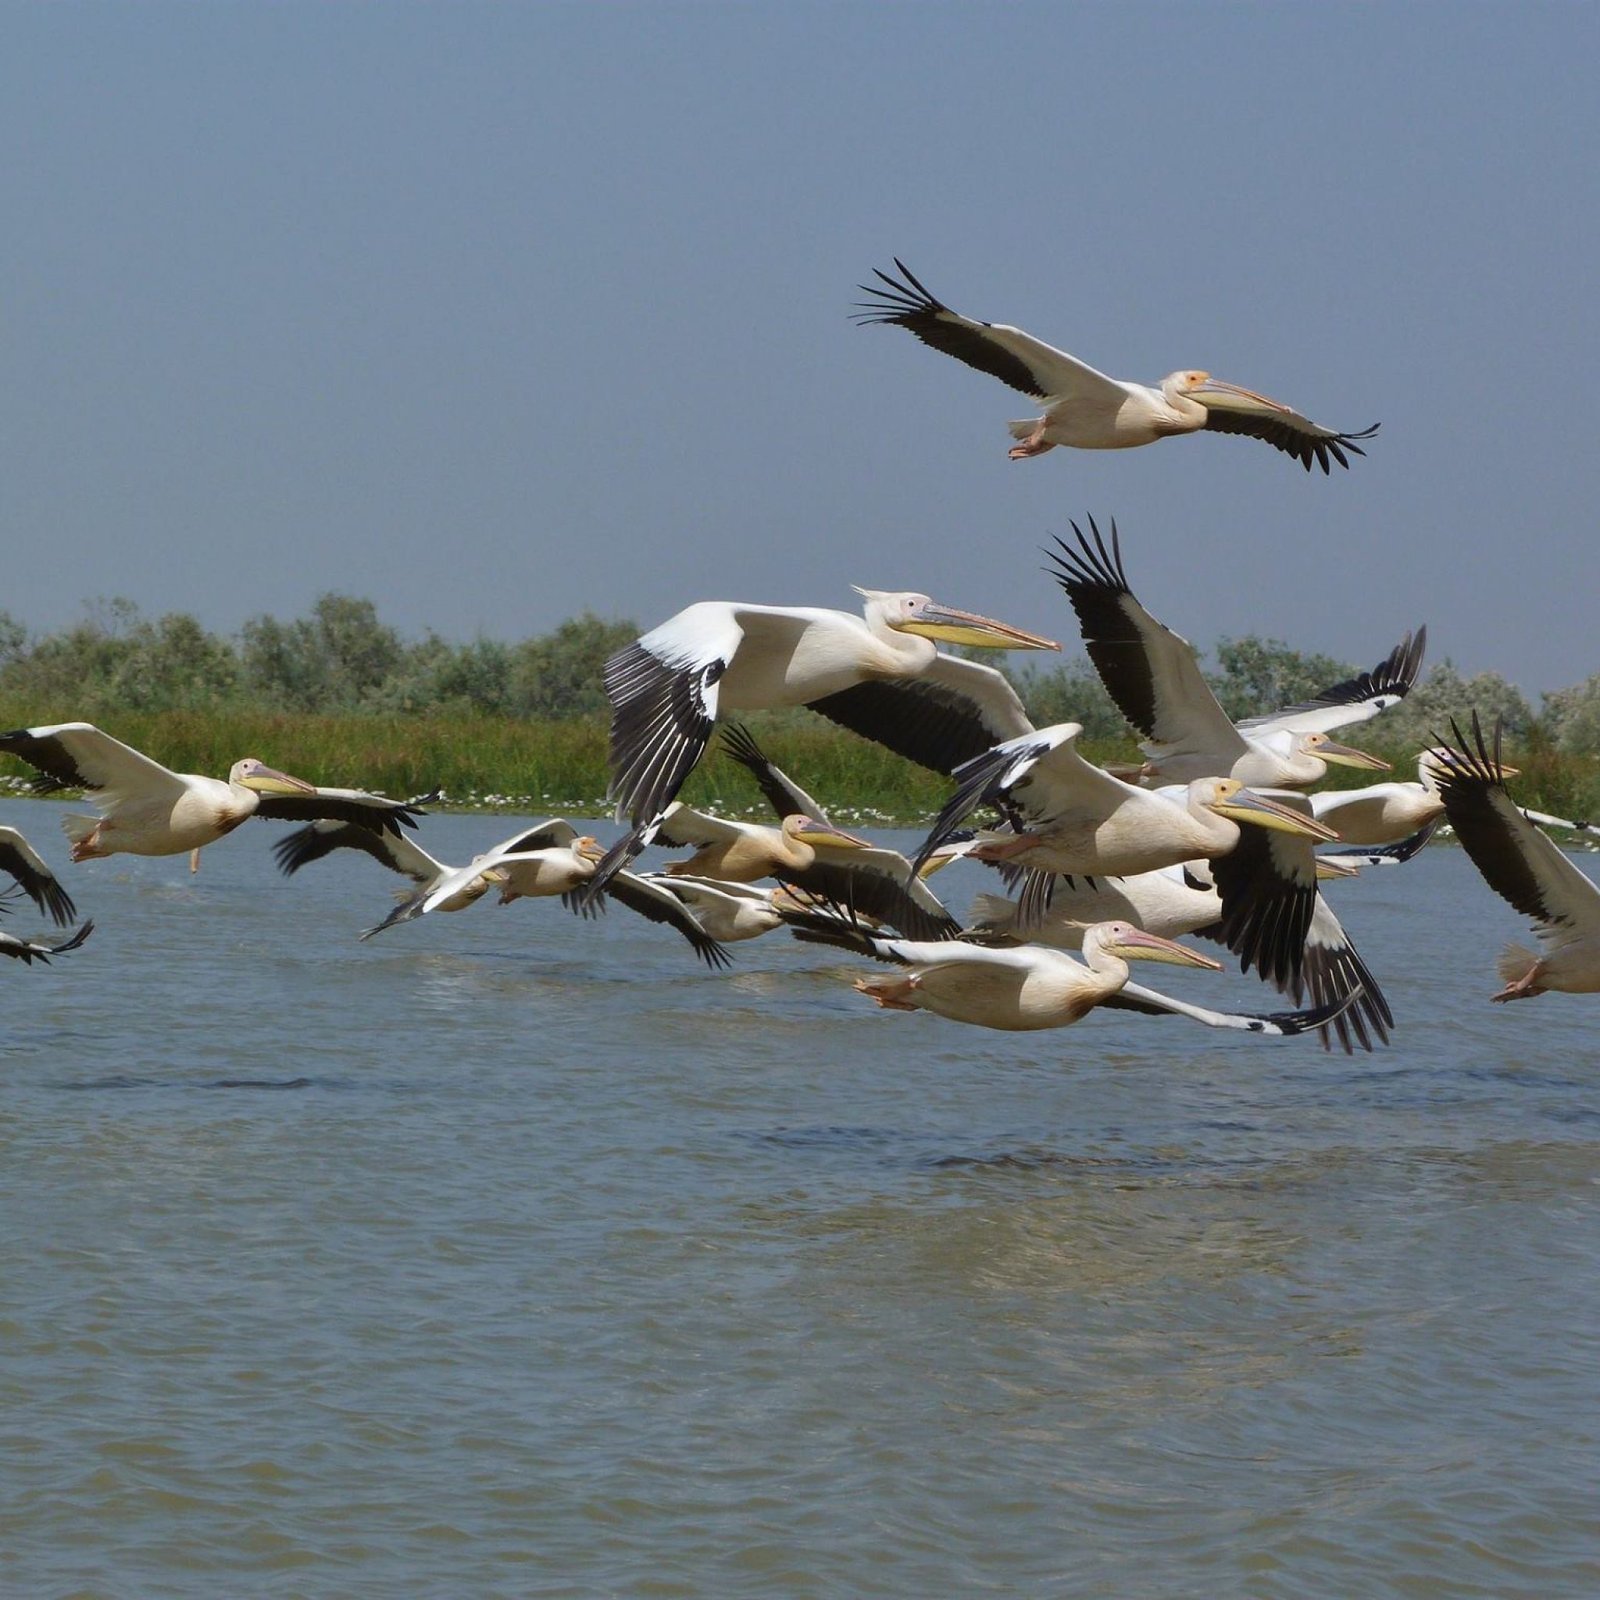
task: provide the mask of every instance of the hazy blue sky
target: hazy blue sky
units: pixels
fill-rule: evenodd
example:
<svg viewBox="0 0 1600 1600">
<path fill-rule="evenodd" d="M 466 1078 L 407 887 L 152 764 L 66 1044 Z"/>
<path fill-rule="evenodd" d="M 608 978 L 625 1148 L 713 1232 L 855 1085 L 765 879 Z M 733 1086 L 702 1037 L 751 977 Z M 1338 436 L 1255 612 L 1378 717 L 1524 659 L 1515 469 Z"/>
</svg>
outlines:
<svg viewBox="0 0 1600 1600">
<path fill-rule="evenodd" d="M 37 630 L 71 621 L 90 597 L 125 595 L 149 613 L 188 609 L 223 631 L 262 611 L 296 616 L 329 589 L 370 597 L 407 634 L 526 636 L 585 608 L 650 624 L 697 597 L 852 606 L 848 584 L 917 589 L 1076 642 L 1070 610 L 1040 570 L 1039 544 L 1075 516 L 1118 517 L 1133 586 L 1154 612 L 1201 645 L 1256 632 L 1365 663 L 1426 620 L 1434 658 L 1503 672 L 1531 693 L 1600 672 L 1595 524 L 1600 308 L 1600 6 L 1582 5 L 378 5 L 37 5 L 0 8 L 0 511 L 10 554 L 0 607 Z M 849 324 L 856 283 L 897 254 L 958 311 L 1019 325 L 1122 378 L 1201 365 L 1342 428 L 1384 424 L 1366 459 L 1325 480 L 1257 442 L 1211 436 L 1008 464 L 1004 423 L 1028 402 L 897 330 Z"/>
</svg>

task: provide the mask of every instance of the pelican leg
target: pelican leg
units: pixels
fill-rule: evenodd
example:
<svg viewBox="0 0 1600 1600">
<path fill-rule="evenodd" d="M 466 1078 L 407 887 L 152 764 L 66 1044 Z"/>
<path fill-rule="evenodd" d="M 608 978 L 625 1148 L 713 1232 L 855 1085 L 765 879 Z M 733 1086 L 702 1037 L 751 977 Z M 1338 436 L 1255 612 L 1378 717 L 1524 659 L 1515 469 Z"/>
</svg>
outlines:
<svg viewBox="0 0 1600 1600">
<path fill-rule="evenodd" d="M 1018 460 L 1042 454 L 1056 446 L 1043 438 L 1048 419 L 1040 416 L 1033 426 L 1031 432 L 1024 434 L 1019 431 L 1027 424 L 1012 424 L 1013 431 L 1020 441 L 1008 453 L 1008 460 Z"/>
<path fill-rule="evenodd" d="M 907 1011 L 919 1009 L 910 999 L 917 985 L 916 977 L 900 977 L 863 978 L 855 981 L 854 987 L 857 991 L 871 996 L 881 1008 Z"/>
<path fill-rule="evenodd" d="M 1544 972 L 1544 961 L 1536 961 L 1523 975 L 1491 997 L 1491 1002 L 1502 1003 L 1521 998 L 1530 998 L 1545 992 L 1539 982 Z"/>
<path fill-rule="evenodd" d="M 112 853 L 100 846 L 100 830 L 97 826 L 93 831 L 84 837 L 73 841 L 70 852 L 70 860 L 75 863 L 106 856 Z"/>
<path fill-rule="evenodd" d="M 1041 842 L 1041 835 L 1029 832 L 1022 832 L 1006 838 L 985 841 L 970 852 L 971 858 L 984 862 L 1003 862 L 1031 849 Z"/>
</svg>

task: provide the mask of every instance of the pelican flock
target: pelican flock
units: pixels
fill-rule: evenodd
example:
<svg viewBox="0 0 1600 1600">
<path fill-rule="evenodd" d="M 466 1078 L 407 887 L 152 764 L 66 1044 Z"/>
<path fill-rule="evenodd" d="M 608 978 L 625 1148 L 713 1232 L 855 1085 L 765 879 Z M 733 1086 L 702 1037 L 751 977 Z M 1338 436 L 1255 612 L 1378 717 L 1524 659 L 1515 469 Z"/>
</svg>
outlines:
<svg viewBox="0 0 1600 1600">
<path fill-rule="evenodd" d="M 1216 700 L 1190 643 L 1146 610 L 1129 584 L 1118 526 L 1089 517 L 1053 542 L 1041 592 L 1075 619 L 1088 658 L 1140 745 L 1138 767 L 1105 768 L 1084 755 L 1078 721 L 1035 727 L 1005 673 L 950 650 L 1059 651 L 1056 639 L 913 591 L 856 588 L 861 610 L 704 599 L 671 615 L 609 658 L 602 677 L 610 707 L 608 800 L 623 831 L 609 847 L 565 818 L 548 818 L 452 866 L 415 837 L 438 791 L 399 802 L 365 790 L 322 787 L 246 756 L 223 778 L 176 772 L 86 721 L 0 733 L 0 749 L 34 769 L 38 791 L 83 790 L 97 811 L 63 818 L 72 860 L 197 854 L 254 818 L 299 822 L 274 848 L 286 876 L 333 854 L 366 855 L 406 881 L 393 908 L 359 939 L 482 901 L 549 900 L 590 918 L 613 902 L 676 932 L 709 969 L 730 964 L 729 946 L 787 929 L 800 945 L 845 952 L 893 970 L 854 976 L 854 987 L 878 1006 L 1005 1032 L 1063 1028 L 1098 1010 L 1182 1017 L 1211 1028 L 1370 1050 L 1389 1041 L 1396 1014 L 1333 905 L 1359 901 L 1344 882 L 1369 867 L 1403 865 L 1441 828 L 1452 829 L 1492 890 L 1535 923 L 1539 951 L 1513 944 L 1500 959 L 1500 1003 L 1550 992 L 1600 993 L 1600 893 L 1545 832 L 1590 826 L 1526 811 L 1511 798 L 1499 724 L 1489 740 L 1476 719 L 1416 755 L 1416 779 L 1326 788 L 1333 767 L 1384 771 L 1387 761 L 1343 740 L 1403 700 L 1417 684 L 1428 633 L 1418 625 L 1373 665 L 1296 703 L 1234 722 Z M 1198 430 L 1254 436 L 1311 468 L 1347 467 L 1377 430 L 1331 430 L 1253 391 L 1186 368 L 1152 386 L 1112 379 L 1017 328 L 968 319 L 943 304 L 898 259 L 856 307 L 857 322 L 895 326 L 1038 401 L 1039 416 L 1011 424 L 1015 460 L 1063 447 L 1119 450 Z M 737 713 L 807 709 L 949 780 L 948 794 L 911 859 L 833 820 L 849 796 L 817 798 L 767 758 Z M 1215 973 L 1223 964 L 1185 941 L 1211 941 L 1291 1004 L 1275 1010 L 1213 1008 L 1130 982 L 1130 963 L 1143 960 Z M 21 833 L 0 827 L 1 913 L 23 898 L 61 930 L 78 920 L 76 902 Z M 721 730 L 721 755 L 748 772 L 772 811 L 771 823 L 718 814 L 679 797 Z M 963 915 L 925 881 L 955 858 L 992 873 L 1004 892 L 979 891 Z M 93 922 L 69 934 L 0 937 L 0 952 L 31 966 L 84 946 Z M 632 863 L 649 850 L 689 852 L 638 872 Z"/>
</svg>

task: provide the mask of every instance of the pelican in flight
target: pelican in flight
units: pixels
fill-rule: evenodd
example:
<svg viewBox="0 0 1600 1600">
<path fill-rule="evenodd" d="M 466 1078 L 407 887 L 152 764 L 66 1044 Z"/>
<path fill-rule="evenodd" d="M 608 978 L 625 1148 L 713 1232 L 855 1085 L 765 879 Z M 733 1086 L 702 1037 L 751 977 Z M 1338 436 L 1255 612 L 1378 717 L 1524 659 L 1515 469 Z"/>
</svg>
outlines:
<svg viewBox="0 0 1600 1600">
<path fill-rule="evenodd" d="M 1155 619 L 1133 595 L 1123 568 L 1116 525 L 1113 521 L 1109 549 L 1093 518 L 1088 519 L 1092 541 L 1075 522 L 1076 547 L 1058 538 L 1059 552 L 1050 552 L 1057 580 L 1078 616 L 1087 653 L 1121 714 L 1143 738 L 1140 747 L 1147 759 L 1140 776 L 1151 783 L 1176 784 L 1207 776 L 1229 775 L 1255 788 L 1304 788 L 1322 780 L 1330 763 L 1386 771 L 1387 761 L 1330 740 L 1330 731 L 1369 719 L 1407 695 L 1415 681 L 1425 644 L 1425 628 L 1410 634 L 1374 669 L 1329 687 L 1310 701 L 1235 725 L 1227 716 L 1201 672 L 1193 645 Z"/>
<path fill-rule="evenodd" d="M 71 936 L 57 943 L 19 938 L 0 931 L 0 955 L 18 959 L 29 965 L 37 961 L 47 964 L 52 956 L 72 951 L 82 945 L 94 929 L 94 924 L 92 920 L 86 922 Z"/>
<path fill-rule="evenodd" d="M 1057 643 L 985 617 L 939 604 L 924 594 L 857 589 L 865 601 L 862 617 L 835 610 L 710 601 L 693 604 L 611 656 L 603 676 L 611 707 L 609 797 L 633 831 L 612 848 L 590 886 L 593 893 L 641 847 L 637 831 L 660 818 L 707 747 L 717 717 L 727 711 L 806 706 L 922 764 L 945 772 L 992 744 L 1031 727 L 1015 691 L 997 670 L 940 653 L 934 641 L 997 649 L 1060 649 Z"/>
<path fill-rule="evenodd" d="M 1452 723 L 1459 757 L 1438 776 L 1447 819 L 1489 888 L 1531 920 L 1540 946 L 1538 953 L 1516 944 L 1508 945 L 1499 958 L 1498 971 L 1504 987 L 1491 997 L 1496 1003 L 1531 997 L 1545 992 L 1600 993 L 1600 890 L 1515 804 L 1505 786 L 1501 756 L 1502 726 L 1496 719 L 1491 757 L 1477 714 L 1473 712 L 1470 743 Z"/>
<path fill-rule="evenodd" d="M 418 890 L 405 896 L 385 920 L 361 933 L 361 940 L 432 912 L 460 910 L 497 885 L 501 906 L 523 897 L 569 897 L 591 879 L 604 852 L 595 837 L 579 834 L 566 819 L 556 818 L 536 824 L 454 869 L 425 857 L 435 870 L 423 881 L 419 872 L 386 860 L 387 864 L 420 882 Z M 697 956 L 713 968 L 730 964 L 716 936 L 709 934 L 682 901 L 639 876 L 619 871 L 605 887 L 605 895 L 652 921 L 674 927 L 690 944 Z M 295 871 L 279 855 L 285 871 Z M 422 861 L 414 861 L 411 868 L 422 868 Z M 383 853 L 368 851 L 384 861 Z M 327 853 L 317 846 L 316 855 Z"/>
<path fill-rule="evenodd" d="M 645 832 L 652 843 L 695 848 L 692 857 L 668 864 L 665 874 L 744 882 L 770 877 L 838 904 L 849 904 L 874 919 L 889 923 L 912 938 L 933 940 L 955 937 L 960 927 L 903 856 L 798 813 L 786 816 L 779 828 L 716 817 L 673 802 L 661 822 Z"/>
<path fill-rule="evenodd" d="M 1012 461 L 1039 455 L 1058 445 L 1087 449 L 1119 449 L 1149 444 L 1163 438 L 1203 430 L 1246 435 L 1263 440 L 1296 459 L 1310 472 L 1314 462 L 1329 474 L 1331 460 L 1348 469 L 1348 453 L 1366 454 L 1357 441 L 1372 438 L 1379 425 L 1357 432 L 1341 432 L 1318 425 L 1283 404 L 1195 369 L 1172 372 L 1156 387 L 1114 379 L 1017 328 L 972 320 L 945 307 L 895 258 L 903 282 L 874 268 L 883 287 L 859 286 L 874 299 L 857 303 L 857 323 L 902 326 L 928 345 L 994 377 L 1042 404 L 1042 416 L 1008 424 L 1018 442 L 1009 452 Z"/>
<path fill-rule="evenodd" d="M 71 897 L 19 830 L 0 825 L 0 872 L 11 876 L 19 889 L 59 926 L 69 925 L 76 916 L 76 907 Z"/>
<path fill-rule="evenodd" d="M 1062 951 L 1035 944 L 997 949 L 960 941 L 928 943 L 882 937 L 842 917 L 822 914 L 792 924 L 796 938 L 838 946 L 908 970 L 898 975 L 856 980 L 855 988 L 888 1010 L 927 1010 L 951 1020 L 1003 1031 L 1028 1031 L 1071 1026 L 1098 1005 L 1185 1016 L 1209 1026 L 1272 1034 L 1296 1034 L 1324 1024 L 1350 1001 L 1320 1011 L 1263 1015 L 1223 1013 L 1196 1006 L 1129 982 L 1131 960 L 1147 960 L 1220 971 L 1220 964 L 1175 942 L 1148 933 L 1123 920 L 1096 924 L 1083 934 L 1081 961 Z"/>
<path fill-rule="evenodd" d="M 1199 778 L 1183 789 L 1146 790 L 1122 781 L 1086 760 L 1075 747 L 1083 726 L 1070 721 L 1003 743 L 956 770 L 959 786 L 938 816 L 918 857 L 918 862 L 942 843 L 974 807 L 984 802 L 1002 810 L 1012 831 L 987 837 L 970 855 L 979 860 L 1006 862 L 1051 873 L 1120 876 L 1228 853 L 1238 845 L 1242 823 L 1281 830 L 1320 842 L 1332 842 L 1338 834 L 1313 818 L 1260 795 L 1233 778 Z"/>
<path fill-rule="evenodd" d="M 42 775 L 33 785 L 40 793 L 75 787 L 90 791 L 100 817 L 70 814 L 62 819 L 74 863 L 120 853 L 155 856 L 196 852 L 255 816 L 294 820 L 338 818 L 373 829 L 395 832 L 416 822 L 406 804 L 357 790 L 323 789 L 280 772 L 251 757 L 235 763 L 226 781 L 193 774 L 175 773 L 88 723 L 69 723 L 0 733 L 0 749 L 31 765 Z"/>
<path fill-rule="evenodd" d="M 768 887 L 745 883 L 698 878 L 684 875 L 642 874 L 639 881 L 682 902 L 709 936 L 721 943 L 734 943 L 758 937 L 785 925 L 796 915 L 811 914 L 820 902 L 780 884 Z"/>
</svg>

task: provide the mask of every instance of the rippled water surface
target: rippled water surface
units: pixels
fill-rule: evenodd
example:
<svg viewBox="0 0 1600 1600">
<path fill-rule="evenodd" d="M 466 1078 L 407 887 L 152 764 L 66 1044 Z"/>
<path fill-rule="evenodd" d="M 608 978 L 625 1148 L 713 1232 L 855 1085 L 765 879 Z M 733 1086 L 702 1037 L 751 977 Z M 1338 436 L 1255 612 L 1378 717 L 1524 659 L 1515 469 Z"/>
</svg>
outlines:
<svg viewBox="0 0 1600 1600">
<path fill-rule="evenodd" d="M 1393 1046 L 1366 1056 L 1104 1013 L 1062 1032 L 1009 1037 L 871 1008 L 847 982 L 858 961 L 773 938 L 738 946 L 732 974 L 705 973 L 675 938 L 618 910 L 587 926 L 545 901 L 433 917 L 359 944 L 396 882 L 363 858 L 319 863 L 287 882 L 270 865 L 277 824 L 251 824 L 207 853 L 194 879 L 181 859 L 67 865 L 53 803 L 0 803 L 62 873 L 97 933 L 47 970 L 9 963 L 0 1160 L 0 1382 L 0 1587 L 7 1595 L 626 1596 L 1591 1596 L 1600 1592 L 1600 1001 L 1560 996 L 1491 1008 L 1494 951 L 1521 926 L 1453 850 L 1333 887 L 1337 905 L 1399 1017 Z M 430 818 L 424 842 L 454 861 L 511 832 L 516 818 Z M 1276 1009 L 1252 980 L 1145 969 L 1189 998 Z M 963 909 L 976 868 L 940 879 Z"/>
</svg>

